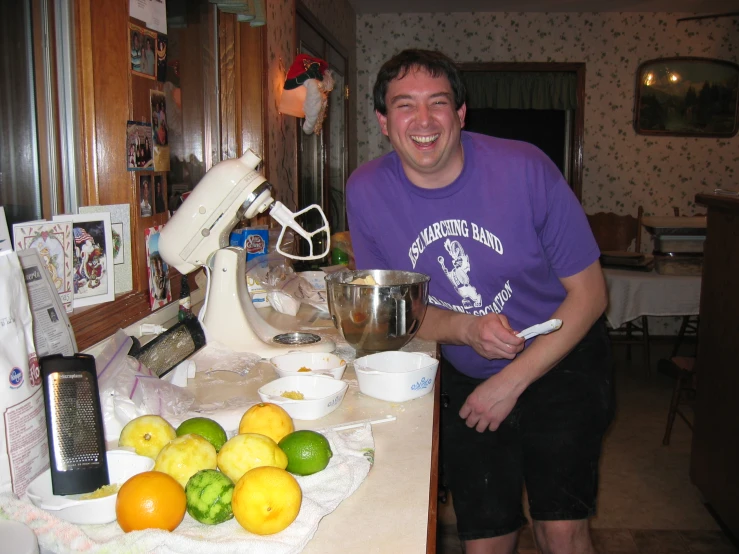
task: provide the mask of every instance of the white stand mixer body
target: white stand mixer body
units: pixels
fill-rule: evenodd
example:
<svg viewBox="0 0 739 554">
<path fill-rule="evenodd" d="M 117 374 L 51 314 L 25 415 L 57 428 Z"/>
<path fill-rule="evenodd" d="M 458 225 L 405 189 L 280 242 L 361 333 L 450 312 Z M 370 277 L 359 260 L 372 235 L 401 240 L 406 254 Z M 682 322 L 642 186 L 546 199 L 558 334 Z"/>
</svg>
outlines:
<svg viewBox="0 0 739 554">
<path fill-rule="evenodd" d="M 226 346 L 234 351 L 255 353 L 264 358 L 268 358 L 291 351 L 297 350 L 311 352 L 332 352 L 335 348 L 334 342 L 324 338 L 314 344 L 282 344 L 272 341 L 273 337 L 288 332 L 273 327 L 264 321 L 253 304 L 245 282 L 245 250 L 238 248 L 229 247 L 218 250 L 212 258 L 211 280 L 205 312 L 202 323 L 206 331 L 206 337 Z"/>
<path fill-rule="evenodd" d="M 271 326 L 261 318 L 253 304 L 245 282 L 245 250 L 228 246 L 230 232 L 241 218 L 250 219 L 272 207 L 271 215 L 284 227 L 277 243 L 281 243 L 285 227 L 289 227 L 308 240 L 316 233 L 324 231 L 328 234 L 328 224 L 322 211 L 315 205 L 294 214 L 271 196 L 271 187 L 256 169 L 261 159 L 250 150 L 238 159 L 224 160 L 209 170 L 160 232 L 159 253 L 165 262 L 185 274 L 207 265 L 212 268 L 209 288 L 201 322 L 206 331 L 206 340 L 217 342 L 239 352 L 251 352 L 264 357 L 271 357 L 292 350 L 315 352 L 332 352 L 336 346 L 332 341 L 322 338 L 317 342 L 306 344 L 285 344 L 274 340 L 275 336 L 287 333 Z M 324 221 L 324 228 L 308 233 L 295 221 L 295 217 L 317 207 Z M 299 259 L 317 259 L 327 253 L 313 254 L 311 245 L 311 256 L 302 258 L 282 252 L 277 244 L 277 251 L 286 256 Z"/>
</svg>

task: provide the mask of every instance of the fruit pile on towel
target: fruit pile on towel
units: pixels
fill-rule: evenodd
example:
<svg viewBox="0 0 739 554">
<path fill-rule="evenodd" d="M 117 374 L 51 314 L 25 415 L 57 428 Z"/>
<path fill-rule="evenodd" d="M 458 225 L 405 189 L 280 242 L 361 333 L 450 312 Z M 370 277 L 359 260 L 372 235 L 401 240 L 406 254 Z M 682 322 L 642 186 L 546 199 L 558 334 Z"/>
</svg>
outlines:
<svg viewBox="0 0 739 554">
<path fill-rule="evenodd" d="M 204 553 L 225 554 L 258 553 L 296 553 L 302 550 L 315 533 L 322 518 L 335 510 L 340 503 L 354 493 L 367 476 L 374 459 L 374 442 L 370 424 L 350 430 L 335 431 L 330 428 L 319 431 L 328 439 L 333 456 L 324 470 L 307 476 L 295 475 L 304 496 L 297 518 L 285 529 L 277 533 L 265 536 L 253 534 L 246 530 L 234 519 L 215 525 L 203 525 L 186 513 L 181 524 L 172 532 L 154 529 L 124 533 L 117 522 L 103 525 L 74 525 L 57 518 L 52 513 L 34 507 L 28 499 L 18 500 L 9 492 L 0 494 L 0 517 L 23 522 L 34 530 L 43 549 L 60 554 L 84 552 L 91 553 L 116 553 L 145 552 L 195 554 Z"/>
</svg>

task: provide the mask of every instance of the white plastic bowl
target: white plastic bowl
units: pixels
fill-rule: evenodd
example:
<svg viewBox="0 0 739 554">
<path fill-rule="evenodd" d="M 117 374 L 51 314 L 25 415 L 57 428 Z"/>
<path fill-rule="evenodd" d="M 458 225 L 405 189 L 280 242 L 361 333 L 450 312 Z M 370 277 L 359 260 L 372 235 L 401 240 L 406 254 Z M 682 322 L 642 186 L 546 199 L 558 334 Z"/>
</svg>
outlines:
<svg viewBox="0 0 739 554">
<path fill-rule="evenodd" d="M 341 403 L 348 387 L 348 383 L 325 375 L 309 375 L 305 376 L 295 376 L 279 378 L 262 386 L 258 391 L 261 401 L 281 405 L 293 419 L 304 420 L 314 420 L 325 416 L 335 410 Z M 300 400 L 289 399 L 281 396 L 285 392 L 299 392 L 304 395 L 304 399 Z"/>
<path fill-rule="evenodd" d="M 116 520 L 115 508 L 117 497 L 117 493 L 105 497 L 88 500 L 80 500 L 80 495 L 70 495 L 58 496 L 53 494 L 50 470 L 47 469 L 30 483 L 26 493 L 33 504 L 38 507 L 52 513 L 59 518 L 75 524 L 100 524 L 109 523 Z M 111 484 L 122 484 L 131 477 L 139 473 L 153 469 L 156 460 L 124 450 L 111 450 L 106 453 L 108 468 L 109 480 Z"/>
<path fill-rule="evenodd" d="M 270 361 L 279 377 L 298 376 L 303 376 L 315 374 L 324 374 L 329 375 L 336 379 L 341 379 L 346 368 L 346 361 L 334 354 L 326 353 L 293 352 L 272 357 Z M 307 368 L 311 371 L 300 371 L 301 368 Z"/>
<path fill-rule="evenodd" d="M 364 394 L 378 399 L 395 402 L 402 402 L 421 397 L 432 391 L 438 367 L 438 360 L 426 354 L 397 351 L 388 351 L 365 356 L 354 360 L 354 367 L 360 391 Z"/>
</svg>

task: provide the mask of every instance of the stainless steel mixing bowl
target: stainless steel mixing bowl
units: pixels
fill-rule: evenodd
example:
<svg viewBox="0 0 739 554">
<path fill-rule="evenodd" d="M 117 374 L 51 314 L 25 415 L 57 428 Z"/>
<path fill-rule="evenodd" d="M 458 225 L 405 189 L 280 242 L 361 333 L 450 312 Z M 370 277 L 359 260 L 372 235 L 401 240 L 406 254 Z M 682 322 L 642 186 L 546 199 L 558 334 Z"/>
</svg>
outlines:
<svg viewBox="0 0 739 554">
<path fill-rule="evenodd" d="M 428 302 L 428 285 L 430 277 L 420 273 L 390 270 L 344 270 L 327 276 L 325 280 L 329 311 L 335 325 L 347 343 L 357 350 L 358 355 L 400 349 L 411 340 L 418 330 L 424 317 Z M 378 285 L 350 284 L 354 279 L 372 276 Z"/>
</svg>

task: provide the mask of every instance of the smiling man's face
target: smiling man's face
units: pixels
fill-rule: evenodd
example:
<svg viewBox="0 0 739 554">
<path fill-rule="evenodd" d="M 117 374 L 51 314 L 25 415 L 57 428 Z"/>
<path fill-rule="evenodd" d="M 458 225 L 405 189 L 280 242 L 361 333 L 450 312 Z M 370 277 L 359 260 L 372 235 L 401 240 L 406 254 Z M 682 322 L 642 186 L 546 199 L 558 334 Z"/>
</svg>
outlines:
<svg viewBox="0 0 739 554">
<path fill-rule="evenodd" d="M 382 131 L 390 140 L 402 163 L 407 177 L 416 185 L 425 188 L 438 188 L 448 185 L 461 173 L 463 165 L 463 155 L 460 137 L 466 111 L 466 106 L 455 109 L 454 95 L 449 80 L 445 76 L 433 77 L 424 69 L 412 69 L 403 77 L 390 82 L 386 94 L 387 116 L 376 112 Z"/>
</svg>

